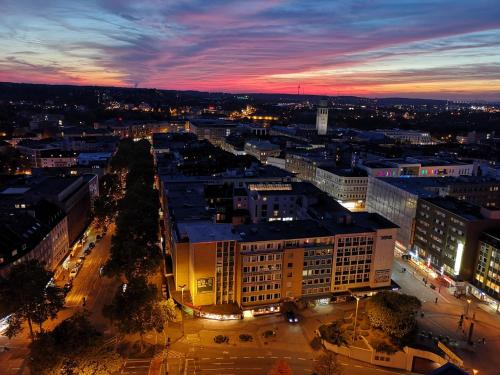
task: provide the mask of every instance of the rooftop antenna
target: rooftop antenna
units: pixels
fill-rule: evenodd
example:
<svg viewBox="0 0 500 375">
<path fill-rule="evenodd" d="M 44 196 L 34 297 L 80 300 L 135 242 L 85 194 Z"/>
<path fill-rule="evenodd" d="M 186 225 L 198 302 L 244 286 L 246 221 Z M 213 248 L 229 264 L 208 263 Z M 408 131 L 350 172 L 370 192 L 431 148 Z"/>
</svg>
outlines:
<svg viewBox="0 0 500 375">
<path fill-rule="evenodd" d="M 300 84 L 299 82 L 297 89 L 297 95 L 300 96 Z"/>
</svg>

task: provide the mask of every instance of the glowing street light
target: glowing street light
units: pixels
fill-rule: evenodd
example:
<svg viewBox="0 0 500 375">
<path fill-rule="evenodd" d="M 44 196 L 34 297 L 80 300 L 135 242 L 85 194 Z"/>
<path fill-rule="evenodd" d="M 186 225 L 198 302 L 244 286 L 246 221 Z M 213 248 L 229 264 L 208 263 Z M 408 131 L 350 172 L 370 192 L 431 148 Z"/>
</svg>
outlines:
<svg viewBox="0 0 500 375">
<path fill-rule="evenodd" d="M 358 309 L 360 297 L 356 296 L 353 297 L 356 298 L 356 307 L 355 318 L 354 325 L 353 338 L 353 342 L 355 341 L 356 337 L 356 328 L 358 312 Z"/>
</svg>

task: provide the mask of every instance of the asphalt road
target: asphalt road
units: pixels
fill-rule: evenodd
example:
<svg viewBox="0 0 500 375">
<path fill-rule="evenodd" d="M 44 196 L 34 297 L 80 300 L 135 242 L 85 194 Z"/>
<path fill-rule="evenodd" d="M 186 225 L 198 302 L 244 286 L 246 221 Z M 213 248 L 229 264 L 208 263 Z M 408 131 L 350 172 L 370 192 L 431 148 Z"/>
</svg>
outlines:
<svg viewBox="0 0 500 375">
<path fill-rule="evenodd" d="M 291 352 L 284 350 L 269 350 L 265 349 L 261 350 L 228 349 L 228 350 L 208 348 L 199 349 L 187 356 L 186 365 L 187 363 L 188 373 L 193 373 L 195 369 L 197 374 L 251 375 L 262 374 L 266 374 L 278 360 L 285 360 L 295 375 L 309 375 L 313 373 L 316 360 L 314 356 L 309 353 L 303 353 Z M 357 375 L 366 374 L 404 374 L 405 372 L 389 370 L 366 365 L 357 361 L 352 361 L 343 357 L 339 356 L 338 360 L 345 373 Z M 169 374 L 176 374 L 178 373 L 170 371 Z M 175 366 L 170 369 L 175 371 Z"/>
<path fill-rule="evenodd" d="M 66 297 L 65 306 L 58 314 L 57 319 L 44 323 L 44 329 L 51 329 L 63 320 L 74 314 L 78 310 L 88 309 L 91 313 L 90 319 L 98 329 L 102 330 L 106 333 L 110 333 L 109 326 L 109 321 L 103 318 L 101 312 L 103 305 L 110 302 L 119 284 L 118 280 L 99 276 L 99 268 L 108 259 L 111 241 L 111 237 L 115 229 L 114 224 L 111 224 L 108 228 L 107 234 L 96 245 L 92 252 L 86 258 L 80 271 L 73 281 L 73 287 Z M 0 336 L 0 347 L 6 346 L 11 349 L 5 352 L 0 352 L 0 374 L 21 374 L 26 364 L 25 361 L 29 352 L 27 348 L 30 341 L 27 328 L 18 337 L 11 340 L 4 336 Z M 69 276 L 69 271 L 67 271 L 65 279 L 57 282 L 62 286 L 66 282 Z M 83 297 L 87 297 L 87 302 L 85 307 L 82 306 Z M 93 240 L 96 236 L 92 235 L 88 237 Z"/>
</svg>

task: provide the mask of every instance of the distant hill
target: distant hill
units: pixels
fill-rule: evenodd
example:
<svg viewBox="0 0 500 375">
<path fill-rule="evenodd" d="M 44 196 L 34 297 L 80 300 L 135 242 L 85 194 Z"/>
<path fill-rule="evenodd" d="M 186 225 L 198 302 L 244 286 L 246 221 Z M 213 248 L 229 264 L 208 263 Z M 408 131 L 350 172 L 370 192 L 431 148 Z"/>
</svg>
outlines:
<svg viewBox="0 0 500 375">
<path fill-rule="evenodd" d="M 97 92 L 107 92 L 118 99 L 134 101 L 141 100 L 152 102 L 163 101 L 172 102 L 179 101 L 181 97 L 183 102 L 197 101 L 206 102 L 228 99 L 242 98 L 246 96 L 253 100 L 261 102 L 295 102 L 308 100 L 314 103 L 321 98 L 328 98 L 337 104 L 367 104 L 383 106 L 404 105 L 417 105 L 442 106 L 446 104 L 446 100 L 440 100 L 420 98 L 401 98 L 397 97 L 385 98 L 370 98 L 351 96 L 298 95 L 290 94 L 259 93 L 237 94 L 218 92 L 167 90 L 140 88 L 112 87 L 98 86 L 56 85 L 14 83 L 0 82 L 0 100 L 17 100 L 40 101 L 60 99 L 64 98 L 72 102 L 94 100 Z"/>
</svg>

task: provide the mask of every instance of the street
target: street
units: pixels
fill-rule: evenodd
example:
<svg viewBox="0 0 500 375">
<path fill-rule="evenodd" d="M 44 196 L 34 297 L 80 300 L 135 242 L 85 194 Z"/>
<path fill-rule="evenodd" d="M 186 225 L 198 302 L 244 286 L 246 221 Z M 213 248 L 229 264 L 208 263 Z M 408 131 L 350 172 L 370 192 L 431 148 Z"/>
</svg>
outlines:
<svg viewBox="0 0 500 375">
<path fill-rule="evenodd" d="M 58 314 L 57 319 L 47 321 L 44 325 L 44 329 L 50 330 L 63 320 L 69 317 L 79 310 L 85 309 L 91 312 L 90 319 L 97 329 L 102 330 L 106 334 L 111 334 L 109 327 L 109 321 L 103 318 L 101 311 L 103 306 L 111 300 L 120 282 L 114 278 L 99 277 L 99 268 L 109 257 L 111 238 L 116 226 L 111 223 L 105 236 L 98 242 L 93 250 L 85 259 L 81 269 L 73 281 L 73 287 L 66 297 L 65 306 Z M 1 374 L 22 374 L 29 351 L 27 347 L 30 341 L 26 327 L 19 336 L 10 340 L 4 336 L 0 336 L 0 347 L 6 347 L 10 349 L 0 353 L 0 364 Z M 69 274 L 68 270 L 65 277 L 56 283 L 61 286 L 67 281 Z M 95 233 L 91 230 L 87 243 L 95 240 Z M 86 306 L 82 307 L 83 297 L 87 299 Z"/>
<path fill-rule="evenodd" d="M 478 374 L 490 374 L 497 373 L 497 369 L 500 368 L 500 357 L 496 354 L 500 348 L 500 316 L 489 308 L 473 298 L 470 298 L 471 302 L 469 308 L 466 299 L 458 299 L 453 294 L 453 290 L 444 287 L 433 290 L 422 281 L 422 274 L 412 268 L 410 264 L 397 257 L 394 262 L 392 277 L 401 287 L 401 292 L 415 296 L 422 300 L 424 316 L 418 318 L 419 327 L 427 332 L 431 332 L 435 336 L 441 335 L 449 337 L 458 343 L 458 347 L 452 348 L 463 360 L 466 368 L 479 370 Z M 471 323 L 474 323 L 472 339 L 474 346 L 467 344 L 467 335 Z M 462 314 L 466 315 L 468 309 L 469 318 L 465 317 L 462 328 L 458 323 Z M 401 272 L 403 267 L 407 267 L 407 272 Z M 485 344 L 481 343 L 484 337 Z"/>
</svg>

